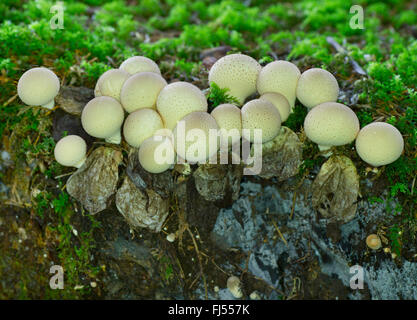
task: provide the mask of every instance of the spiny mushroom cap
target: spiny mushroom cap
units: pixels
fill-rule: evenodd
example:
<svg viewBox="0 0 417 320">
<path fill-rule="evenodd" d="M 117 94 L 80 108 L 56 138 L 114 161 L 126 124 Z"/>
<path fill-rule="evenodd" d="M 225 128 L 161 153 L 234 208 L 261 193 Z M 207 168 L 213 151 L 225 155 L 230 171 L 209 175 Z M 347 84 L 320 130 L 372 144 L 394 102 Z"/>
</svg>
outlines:
<svg viewBox="0 0 417 320">
<path fill-rule="evenodd" d="M 89 135 L 99 138 L 107 138 L 112 137 L 120 132 L 120 129 L 124 119 L 124 111 L 120 103 L 114 98 L 106 96 L 101 96 L 93 99 L 87 103 L 82 112 L 81 117 L 82 126 Z"/>
<path fill-rule="evenodd" d="M 157 64 L 152 60 L 146 57 L 142 56 L 134 56 L 129 58 L 122 63 L 119 68 L 127 72 L 132 75 L 137 73 L 144 72 L 151 72 L 159 74 L 161 74 L 160 70 Z"/>
<path fill-rule="evenodd" d="M 277 136 L 281 127 L 281 120 L 280 115 L 276 107 L 272 103 L 267 100 L 261 99 L 255 99 L 246 103 L 241 109 L 242 123 L 242 137 L 251 142 L 258 142 L 254 140 L 254 129 L 262 129 L 262 143 L 268 142 Z"/>
<path fill-rule="evenodd" d="M 125 110 L 130 113 L 139 109 L 146 108 L 156 108 L 156 101 L 160 92 L 168 83 L 159 74 L 151 72 L 142 72 L 133 75 L 128 79 L 126 81 L 122 87 L 120 97 L 121 103 Z"/>
<path fill-rule="evenodd" d="M 283 95 L 279 93 L 273 92 L 268 92 L 263 94 L 262 94 L 259 99 L 265 99 L 272 103 L 277 109 L 279 111 L 282 123 L 283 122 L 285 122 L 288 118 L 291 111 L 291 107 L 286 97 Z"/>
<path fill-rule="evenodd" d="M 192 163 L 202 162 L 217 153 L 219 146 L 219 138 L 213 139 L 209 139 L 210 129 L 218 130 L 219 128 L 214 117 L 205 112 L 197 111 L 187 115 L 179 121 L 173 131 L 174 139 L 174 146 L 175 150 L 180 157 Z M 199 151 L 205 149 L 205 153 Z"/>
<path fill-rule="evenodd" d="M 381 240 L 379 236 L 375 234 L 370 234 L 366 239 L 366 243 L 368 247 L 374 250 L 380 249 L 382 245 Z"/>
<path fill-rule="evenodd" d="M 208 78 L 210 83 L 214 82 L 221 88 L 227 88 L 231 91 L 227 92 L 232 96 L 238 99 L 241 105 L 247 97 L 256 92 L 256 83 L 261 66 L 256 60 L 249 56 L 242 54 L 230 54 L 219 59 L 210 69 Z"/>
<path fill-rule="evenodd" d="M 257 81 L 257 89 L 260 95 L 262 95 L 268 92 L 274 92 L 279 93 L 285 96 L 290 104 L 291 110 L 294 108 L 296 93 L 297 84 L 299 80 L 301 73 L 297 66 L 287 61 L 279 60 L 270 63 L 263 67 L 259 74 Z"/>
<path fill-rule="evenodd" d="M 224 129 L 228 131 L 233 129 L 237 130 L 235 135 L 231 130 L 230 136 L 225 132 L 221 132 L 221 141 L 227 142 L 230 146 L 240 140 L 242 128 L 241 111 L 238 107 L 232 104 L 221 104 L 214 108 L 211 114 L 216 121 L 220 129 Z"/>
<path fill-rule="evenodd" d="M 52 101 L 57 95 L 59 91 L 60 87 L 60 83 L 58 78 L 55 73 L 48 69 L 44 67 L 36 67 L 38 68 L 33 68 L 25 72 L 21 77 L 18 82 L 17 88 L 18 94 L 21 100 L 26 104 L 30 106 L 41 106 L 46 104 Z"/>
<path fill-rule="evenodd" d="M 196 111 L 207 111 L 207 101 L 202 91 L 193 84 L 185 82 L 176 82 L 167 85 L 161 90 L 157 100 L 157 109 L 163 120 L 166 128 L 173 130 L 179 120 L 190 113 Z"/>
<path fill-rule="evenodd" d="M 101 75 L 97 82 L 97 92 L 102 96 L 107 96 L 112 97 L 119 101 L 120 101 L 120 97 L 121 89 L 126 80 L 130 77 L 129 73 L 123 70 L 119 69 L 110 69 Z"/>
<path fill-rule="evenodd" d="M 362 160 L 375 167 L 385 165 L 396 161 L 402 154 L 404 146 L 404 141 L 402 136 L 398 129 L 388 123 L 380 122 L 376 122 L 369 124 L 361 129 L 356 139 L 356 151 Z"/>
<path fill-rule="evenodd" d="M 143 108 L 131 113 L 126 119 L 123 128 L 123 134 L 127 143 L 131 146 L 136 148 L 139 147 L 144 140 L 150 137 L 158 130 L 163 128 L 163 122 L 159 114 L 155 110 L 147 108 Z"/>
<path fill-rule="evenodd" d="M 304 124 L 304 131 L 309 139 L 321 146 L 339 146 L 347 144 L 353 141 L 356 137 L 360 129 L 359 121 L 355 113 L 348 107 L 342 104 L 334 102 L 327 102 L 319 105 L 310 110 L 305 119 Z"/>
<path fill-rule="evenodd" d="M 85 143 L 84 139 L 76 135 L 68 135 L 58 141 L 55 147 L 54 151 L 54 155 L 57 162 L 64 166 L 74 166 L 78 167 L 79 164 L 85 159 L 87 148 L 86 141 Z"/>
<path fill-rule="evenodd" d="M 161 173 L 169 169 L 175 162 L 175 152 L 171 141 L 168 137 L 164 136 L 151 136 L 143 141 L 139 149 L 138 155 L 141 166 L 147 171 L 151 173 Z"/>
<path fill-rule="evenodd" d="M 322 103 L 327 102 L 333 102 L 337 101 L 338 96 L 339 92 L 339 86 L 337 81 L 335 77 L 329 72 L 323 69 L 317 68 L 312 68 L 302 73 L 299 79 L 296 93 L 297 97 L 302 104 L 308 108 L 312 108 Z"/>
</svg>

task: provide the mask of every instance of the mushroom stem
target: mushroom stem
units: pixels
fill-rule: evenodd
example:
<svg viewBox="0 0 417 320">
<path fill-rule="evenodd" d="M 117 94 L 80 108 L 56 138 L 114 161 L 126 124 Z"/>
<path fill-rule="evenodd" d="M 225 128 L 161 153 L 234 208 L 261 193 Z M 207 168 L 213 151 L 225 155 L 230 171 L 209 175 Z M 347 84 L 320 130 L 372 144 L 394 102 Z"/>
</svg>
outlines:
<svg viewBox="0 0 417 320">
<path fill-rule="evenodd" d="M 74 165 L 74 167 L 79 168 L 85 163 L 86 159 L 86 157 L 84 157 L 84 158 L 79 161 L 79 162 Z"/>
<path fill-rule="evenodd" d="M 120 144 L 121 142 L 121 134 L 120 129 L 116 134 L 110 137 L 106 138 L 105 139 L 106 142 L 114 144 Z"/>
<path fill-rule="evenodd" d="M 55 102 L 53 98 L 51 101 L 41 106 L 41 107 L 51 110 L 55 107 Z"/>
<path fill-rule="evenodd" d="M 319 149 L 322 153 L 323 151 L 322 155 L 322 156 L 326 158 L 330 157 L 333 153 L 330 149 L 331 149 L 331 146 L 319 145 L 318 146 Z M 323 153 L 325 152 L 324 151 L 329 151 L 327 152 Z"/>
</svg>

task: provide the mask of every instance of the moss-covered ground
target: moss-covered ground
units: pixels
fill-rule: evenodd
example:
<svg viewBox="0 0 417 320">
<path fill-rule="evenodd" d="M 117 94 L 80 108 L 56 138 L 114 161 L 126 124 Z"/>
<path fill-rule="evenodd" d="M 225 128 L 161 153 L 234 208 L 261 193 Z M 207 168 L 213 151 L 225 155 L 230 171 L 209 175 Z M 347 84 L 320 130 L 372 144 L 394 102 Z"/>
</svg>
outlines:
<svg viewBox="0 0 417 320">
<path fill-rule="evenodd" d="M 416 244 L 417 224 L 416 176 L 417 172 L 417 8 L 416 2 L 401 0 L 373 1 L 325 0 L 321 1 L 307 0 L 285 2 L 253 0 L 244 2 L 235 0 L 212 1 L 146 0 L 65 0 L 64 29 L 50 29 L 51 9 L 55 1 L 2 0 L 0 5 L 0 149 L 10 153 L 13 165 L 0 171 L 0 181 L 9 188 L 7 196 L 2 196 L 0 214 L 0 298 L 100 298 L 100 286 L 94 287 L 95 280 L 107 270 L 92 258 L 95 245 L 94 232 L 102 227 L 95 217 L 84 216 L 79 206 L 72 202 L 65 190 L 65 181 L 72 169 L 62 167 L 55 162 L 53 156 L 54 140 L 51 133 L 52 112 L 27 107 L 17 98 L 16 85 L 22 73 L 32 67 L 42 65 L 55 71 L 64 84 L 93 88 L 98 77 L 107 69 L 119 66 L 123 60 L 133 55 L 143 55 L 153 59 L 159 64 L 164 77 L 169 81 L 176 79 L 193 82 L 202 89 L 207 88 L 207 71 L 199 55 L 204 49 L 225 45 L 231 46 L 233 52 L 241 52 L 252 56 L 263 65 L 275 59 L 287 59 L 297 64 L 301 71 L 314 67 L 325 68 L 335 75 L 346 98 L 339 101 L 352 107 L 363 126 L 375 120 L 386 121 L 396 126 L 405 138 L 405 152 L 397 161 L 384 167 L 376 177 L 348 146 L 339 150 L 353 159 L 361 176 L 375 178 L 379 187 L 362 196 L 369 201 L 386 203 L 386 214 L 393 217 L 385 227 L 392 251 L 400 256 L 405 249 Z M 66 290 L 48 289 L 50 263 L 62 264 L 66 271 Z M 300 174 L 304 174 L 323 161 L 314 145 L 305 143 L 304 161 Z M 306 109 L 298 103 L 286 125 L 297 132 L 301 132 Z M 353 15 L 348 12 L 353 3 L 364 7 L 364 29 L 352 29 L 349 24 Z M 166 283 L 171 282 L 173 265 L 160 257 Z M 367 74 L 362 74 L 352 66 L 354 60 Z M 338 52 L 329 37 L 346 50 Z M 219 94 L 210 97 L 213 104 L 219 103 Z"/>
</svg>

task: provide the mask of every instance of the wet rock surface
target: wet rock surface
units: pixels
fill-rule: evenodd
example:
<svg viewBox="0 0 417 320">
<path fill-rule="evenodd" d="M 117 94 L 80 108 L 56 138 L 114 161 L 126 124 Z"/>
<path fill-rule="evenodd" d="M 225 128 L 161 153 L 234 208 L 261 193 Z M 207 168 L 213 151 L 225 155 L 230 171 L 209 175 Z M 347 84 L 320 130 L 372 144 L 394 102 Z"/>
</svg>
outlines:
<svg viewBox="0 0 417 320">
<path fill-rule="evenodd" d="M 120 151 L 106 147 L 99 147 L 92 152 L 88 157 L 85 163 L 67 180 L 67 190 L 69 194 L 82 204 L 85 209 L 91 214 L 95 214 L 107 208 L 111 199 L 111 196 L 115 194 L 118 180 L 118 167 L 122 160 L 122 155 Z"/>
</svg>

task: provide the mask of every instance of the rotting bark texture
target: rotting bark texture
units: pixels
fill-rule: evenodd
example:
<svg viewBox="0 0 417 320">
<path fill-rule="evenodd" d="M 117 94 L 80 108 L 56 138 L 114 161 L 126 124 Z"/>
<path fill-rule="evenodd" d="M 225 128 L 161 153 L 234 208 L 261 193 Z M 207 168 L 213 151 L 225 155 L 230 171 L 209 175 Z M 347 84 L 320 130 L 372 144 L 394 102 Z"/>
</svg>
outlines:
<svg viewBox="0 0 417 320">
<path fill-rule="evenodd" d="M 84 107 L 88 102 L 94 98 L 94 90 L 84 87 L 79 87 L 63 86 L 55 99 L 57 105 L 62 109 L 68 113 L 74 115 L 80 115 Z"/>
<path fill-rule="evenodd" d="M 259 176 L 266 179 L 269 179 L 273 177 L 277 177 L 278 181 L 283 181 L 295 175 L 299 172 L 299 168 L 302 162 L 302 144 L 296 134 L 290 129 L 286 127 L 282 127 L 278 136 L 272 140 L 262 145 L 262 168 Z M 254 154 L 254 147 L 253 145 L 251 153 Z"/>
<path fill-rule="evenodd" d="M 331 156 L 322 166 L 312 185 L 312 203 L 314 208 L 324 217 L 336 222 L 345 223 L 353 219 L 356 213 L 357 205 L 357 199 L 359 191 L 359 178 L 355 166 L 351 160 L 345 156 Z"/>
<path fill-rule="evenodd" d="M 158 193 L 151 189 L 147 189 L 143 191 L 135 186 L 135 185 L 127 175 L 121 187 L 117 192 L 116 197 L 116 206 L 118 210 L 132 227 L 136 228 L 138 227 L 147 228 L 151 231 L 156 232 L 160 232 L 163 224 L 169 212 L 169 198 L 163 199 Z"/>
<path fill-rule="evenodd" d="M 122 154 L 120 151 L 106 147 L 99 147 L 90 154 L 83 166 L 76 171 L 68 180 L 67 185 L 67 190 L 70 195 L 80 202 L 87 211 L 91 214 L 95 214 L 105 209 L 108 205 L 111 197 L 116 191 L 118 179 L 118 167 L 122 160 Z"/>
</svg>

